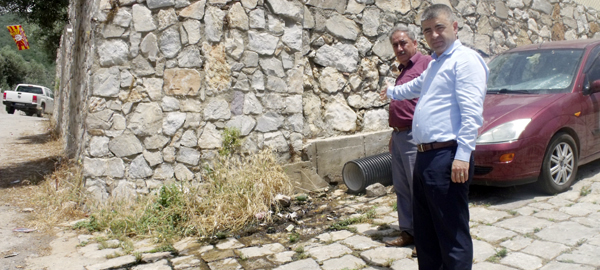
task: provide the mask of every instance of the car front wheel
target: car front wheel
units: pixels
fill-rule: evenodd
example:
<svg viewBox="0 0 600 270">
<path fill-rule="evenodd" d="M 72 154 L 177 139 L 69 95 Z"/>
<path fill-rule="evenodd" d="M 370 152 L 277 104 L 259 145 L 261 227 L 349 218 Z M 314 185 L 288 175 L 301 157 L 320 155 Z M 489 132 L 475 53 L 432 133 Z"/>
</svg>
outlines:
<svg viewBox="0 0 600 270">
<path fill-rule="evenodd" d="M 538 181 L 544 191 L 550 194 L 554 194 L 562 192 L 568 189 L 571 185 L 576 177 L 578 166 L 578 151 L 574 139 L 569 135 L 565 133 L 559 133 L 553 137 L 546 151 L 543 162 L 540 178 Z"/>
</svg>

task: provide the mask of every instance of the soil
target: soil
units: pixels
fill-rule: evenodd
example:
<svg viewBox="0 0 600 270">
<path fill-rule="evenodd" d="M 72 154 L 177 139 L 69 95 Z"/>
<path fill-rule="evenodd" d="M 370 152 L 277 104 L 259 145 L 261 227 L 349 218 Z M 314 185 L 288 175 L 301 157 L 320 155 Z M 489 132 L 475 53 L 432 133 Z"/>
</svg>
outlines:
<svg viewBox="0 0 600 270">
<path fill-rule="evenodd" d="M 2 104 L 0 104 L 0 270 L 17 269 L 32 269 L 27 266 L 27 261 L 50 253 L 51 249 L 50 244 L 56 237 L 54 232 L 41 232 L 33 228 L 27 228 L 31 214 L 30 209 L 24 208 L 21 201 L 14 201 L 14 194 L 29 186 L 40 182 L 46 173 L 51 173 L 54 169 L 54 164 L 57 158 L 54 151 L 47 151 L 39 146 L 48 141 L 47 129 L 47 118 L 28 117 L 18 111 L 13 115 L 7 114 Z M 30 232 L 16 232 L 15 229 L 34 230 Z"/>
</svg>

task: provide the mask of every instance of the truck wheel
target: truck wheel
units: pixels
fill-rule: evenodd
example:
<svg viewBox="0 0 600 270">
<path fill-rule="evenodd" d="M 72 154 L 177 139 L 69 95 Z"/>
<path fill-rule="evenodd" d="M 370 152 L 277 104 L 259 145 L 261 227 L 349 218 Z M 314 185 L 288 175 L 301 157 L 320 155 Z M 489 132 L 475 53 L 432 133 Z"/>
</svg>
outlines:
<svg viewBox="0 0 600 270">
<path fill-rule="evenodd" d="M 45 104 L 42 104 L 41 106 L 41 110 L 38 110 L 37 112 L 37 116 L 39 117 L 43 117 L 45 110 Z"/>
<path fill-rule="evenodd" d="M 556 194 L 564 191 L 568 189 L 574 181 L 576 177 L 578 168 L 578 150 L 575 142 L 571 136 L 565 133 L 559 133 L 553 137 L 546 151 L 543 162 L 540 177 L 538 181 L 542 189 L 549 194 Z"/>
<path fill-rule="evenodd" d="M 31 111 L 25 111 L 26 116 L 31 116 L 36 112 Z"/>
<path fill-rule="evenodd" d="M 10 106 L 7 106 L 6 109 L 7 113 L 10 114 L 14 114 L 15 110 L 15 108 Z"/>
</svg>

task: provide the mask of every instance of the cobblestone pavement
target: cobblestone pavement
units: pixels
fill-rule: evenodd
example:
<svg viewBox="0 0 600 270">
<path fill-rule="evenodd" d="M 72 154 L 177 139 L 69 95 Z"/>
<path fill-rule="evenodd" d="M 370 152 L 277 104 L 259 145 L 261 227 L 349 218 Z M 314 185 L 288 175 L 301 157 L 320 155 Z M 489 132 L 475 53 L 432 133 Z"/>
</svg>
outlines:
<svg viewBox="0 0 600 270">
<path fill-rule="evenodd" d="M 411 258 L 412 246 L 403 248 L 385 247 L 383 241 L 392 238 L 397 232 L 397 215 L 391 206 L 396 197 L 391 194 L 378 198 L 369 198 L 348 195 L 338 191 L 334 193 L 340 205 L 336 211 L 350 217 L 361 211 L 373 208 L 377 216 L 372 223 L 353 224 L 349 230 L 312 232 L 314 237 L 290 244 L 290 233 L 272 234 L 269 239 L 258 239 L 251 237 L 226 239 L 215 245 L 200 244 L 194 239 L 185 239 L 173 246 L 179 251 L 176 258 L 170 252 L 156 253 L 146 253 L 154 247 L 147 241 L 136 243 L 136 256 L 128 255 L 106 260 L 121 249 L 99 249 L 100 244 L 90 244 L 77 248 L 77 254 L 89 258 L 88 264 L 80 268 L 90 270 L 113 269 L 156 270 L 187 269 L 277 269 L 281 270 L 340 269 L 383 269 L 406 270 L 417 269 L 417 258 Z M 600 192 L 600 176 L 596 170 L 598 163 L 587 168 L 589 177 L 583 176 L 569 191 L 553 196 L 548 196 L 524 189 L 505 188 L 496 193 L 472 194 L 470 211 L 471 215 L 471 229 L 474 245 L 474 270 L 516 269 L 531 270 L 535 269 L 550 270 L 589 270 L 600 269 Z M 91 236 L 80 235 L 78 239 L 82 242 L 88 241 Z M 118 246 L 118 240 L 112 240 L 112 245 Z"/>
</svg>

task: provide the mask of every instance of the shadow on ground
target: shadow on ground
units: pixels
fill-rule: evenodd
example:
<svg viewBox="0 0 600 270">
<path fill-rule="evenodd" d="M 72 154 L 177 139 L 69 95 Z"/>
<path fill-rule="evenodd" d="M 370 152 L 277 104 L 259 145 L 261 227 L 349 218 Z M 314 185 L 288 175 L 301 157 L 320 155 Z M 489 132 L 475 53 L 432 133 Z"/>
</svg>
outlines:
<svg viewBox="0 0 600 270">
<path fill-rule="evenodd" d="M 56 156 L 55 156 L 32 160 L 6 167 L 0 167 L 0 188 L 10 188 L 22 185 L 36 185 L 42 182 L 45 176 L 53 173 L 57 167 L 55 165 L 60 157 Z"/>
<path fill-rule="evenodd" d="M 537 183 L 523 185 L 506 187 L 497 187 L 477 185 L 471 185 L 470 188 L 469 199 L 472 204 L 483 205 L 496 205 L 514 202 L 516 201 L 533 199 L 542 196 L 552 196 L 543 192 L 538 188 Z M 591 177 L 600 173 L 600 159 L 579 167 L 576 180 L 572 185 L 574 185 L 579 181 L 586 178 Z"/>
</svg>

